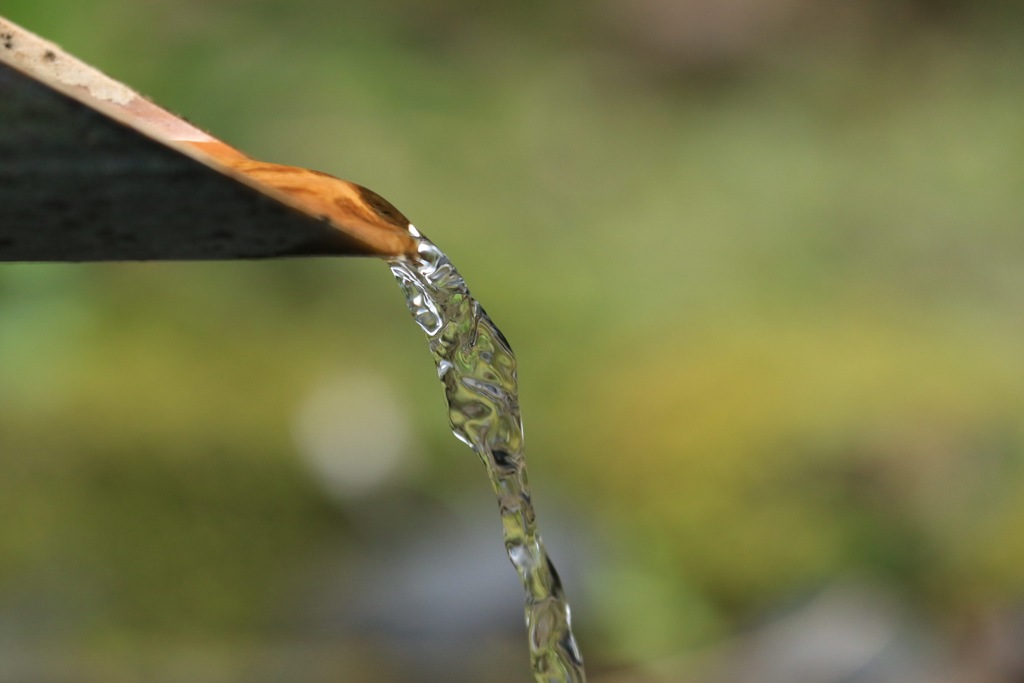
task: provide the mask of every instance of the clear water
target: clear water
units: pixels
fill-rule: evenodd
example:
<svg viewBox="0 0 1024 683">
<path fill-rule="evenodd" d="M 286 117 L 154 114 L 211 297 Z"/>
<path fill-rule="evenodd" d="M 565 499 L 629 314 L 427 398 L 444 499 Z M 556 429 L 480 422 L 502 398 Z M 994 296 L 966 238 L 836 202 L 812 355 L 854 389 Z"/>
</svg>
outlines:
<svg viewBox="0 0 1024 683">
<path fill-rule="evenodd" d="M 506 339 L 469 292 L 464 281 L 445 256 L 435 245 L 409 226 L 418 241 L 418 256 L 390 259 L 390 267 L 404 292 L 408 306 L 417 324 L 425 331 L 445 392 L 453 434 L 473 449 L 485 464 L 499 504 L 506 550 L 523 584 L 526 595 L 526 620 L 532 669 L 537 683 L 584 683 L 585 677 L 582 659 L 571 629 L 570 609 L 559 578 L 538 533 L 526 473 L 523 430 L 517 394 L 516 359 Z"/>
</svg>

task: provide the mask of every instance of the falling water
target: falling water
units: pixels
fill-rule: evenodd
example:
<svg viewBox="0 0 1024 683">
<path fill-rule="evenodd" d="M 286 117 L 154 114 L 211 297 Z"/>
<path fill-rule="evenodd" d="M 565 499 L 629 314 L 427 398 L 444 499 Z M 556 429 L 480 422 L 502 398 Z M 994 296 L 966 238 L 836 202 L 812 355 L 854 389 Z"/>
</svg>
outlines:
<svg viewBox="0 0 1024 683">
<path fill-rule="evenodd" d="M 408 306 L 417 324 L 425 331 L 445 391 L 451 427 L 456 437 L 471 447 L 485 464 L 499 504 L 506 550 L 523 584 L 526 595 L 526 621 L 534 679 L 539 683 L 585 683 L 582 659 L 571 629 L 570 611 L 557 572 L 547 555 L 537 529 L 527 480 L 522 424 L 517 394 L 516 359 L 506 339 L 469 292 L 463 279 L 436 246 L 409 226 L 418 243 L 418 256 L 392 258 L 389 265 L 405 294 Z"/>
</svg>

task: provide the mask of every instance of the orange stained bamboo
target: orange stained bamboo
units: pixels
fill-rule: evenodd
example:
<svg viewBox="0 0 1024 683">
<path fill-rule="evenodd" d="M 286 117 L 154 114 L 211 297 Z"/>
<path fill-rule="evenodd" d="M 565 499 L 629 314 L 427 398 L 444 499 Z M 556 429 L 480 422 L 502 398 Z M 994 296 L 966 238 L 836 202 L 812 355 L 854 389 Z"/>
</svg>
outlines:
<svg viewBox="0 0 1024 683">
<path fill-rule="evenodd" d="M 0 17 L 0 261 L 65 261 L 227 259 L 312 255 L 392 255 L 416 249 L 406 218 L 379 195 L 363 187 L 319 172 L 254 160 L 63 51 L 59 47 Z"/>
</svg>

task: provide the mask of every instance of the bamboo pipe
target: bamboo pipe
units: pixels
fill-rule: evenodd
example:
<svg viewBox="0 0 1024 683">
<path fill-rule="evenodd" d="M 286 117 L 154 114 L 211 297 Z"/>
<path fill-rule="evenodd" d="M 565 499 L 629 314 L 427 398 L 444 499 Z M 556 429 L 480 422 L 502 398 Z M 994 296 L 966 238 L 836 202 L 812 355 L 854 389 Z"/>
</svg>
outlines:
<svg viewBox="0 0 1024 683">
<path fill-rule="evenodd" d="M 34 34 L 0 17 L 0 261 L 208 260 L 324 255 L 394 255 L 416 251 L 408 220 L 388 202 L 364 187 L 315 171 L 257 161 L 172 114 Z"/>
</svg>

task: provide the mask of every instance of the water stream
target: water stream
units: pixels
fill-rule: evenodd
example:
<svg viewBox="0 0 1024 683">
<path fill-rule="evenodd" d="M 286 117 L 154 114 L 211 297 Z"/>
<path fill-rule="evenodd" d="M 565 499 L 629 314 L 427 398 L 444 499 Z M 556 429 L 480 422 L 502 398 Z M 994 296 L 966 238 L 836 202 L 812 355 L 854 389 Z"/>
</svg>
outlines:
<svg viewBox="0 0 1024 683">
<path fill-rule="evenodd" d="M 444 254 L 412 226 L 408 227 L 418 241 L 418 256 L 391 258 L 390 267 L 403 290 L 412 316 L 427 336 L 445 392 L 452 432 L 478 454 L 486 467 L 498 501 L 507 553 L 521 579 L 526 595 L 526 620 L 532 669 L 537 683 L 585 683 L 583 662 L 571 629 L 570 611 L 557 572 L 548 557 L 536 525 L 526 473 L 523 432 L 517 393 L 516 359 L 506 339 L 469 292 L 464 281 Z"/>
</svg>

